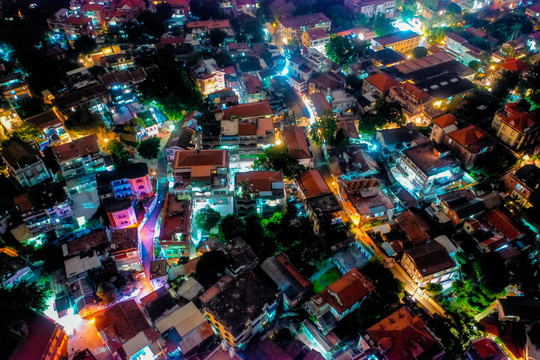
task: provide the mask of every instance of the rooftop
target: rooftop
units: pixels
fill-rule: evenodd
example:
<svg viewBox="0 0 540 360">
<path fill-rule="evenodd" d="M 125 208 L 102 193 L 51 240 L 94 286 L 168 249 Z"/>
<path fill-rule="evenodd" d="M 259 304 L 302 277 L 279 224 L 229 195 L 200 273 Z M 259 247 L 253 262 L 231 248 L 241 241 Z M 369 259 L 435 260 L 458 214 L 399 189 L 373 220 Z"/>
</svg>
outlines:
<svg viewBox="0 0 540 360">
<path fill-rule="evenodd" d="M 280 171 L 251 171 L 249 172 L 240 172 L 236 174 L 235 182 L 235 186 L 237 187 L 244 182 L 248 182 L 250 193 L 257 194 L 261 192 L 271 192 L 276 188 L 272 185 L 275 183 L 283 183 L 283 178 Z"/>
<path fill-rule="evenodd" d="M 513 241 L 521 237 L 524 234 L 518 229 L 513 221 L 501 211 L 497 209 L 492 209 L 485 213 L 483 217 L 485 221 L 486 221 L 498 231 L 506 238 L 510 241 Z"/>
<path fill-rule="evenodd" d="M 317 40 L 325 38 L 330 36 L 329 35 L 325 28 L 313 28 L 315 29 L 310 29 L 306 31 L 306 33 L 310 40 Z"/>
<path fill-rule="evenodd" d="M 28 166 L 36 163 L 41 161 L 41 160 L 37 152 L 30 146 L 26 143 L 21 142 L 17 141 L 11 141 L 7 147 L 2 148 L 2 156 L 7 164 L 16 169 L 23 169 Z"/>
<path fill-rule="evenodd" d="M 516 171 L 513 175 L 515 178 L 519 179 L 519 181 L 530 189 L 534 191 L 540 188 L 540 168 L 533 164 L 529 164 L 523 166 Z"/>
<path fill-rule="evenodd" d="M 294 28 L 310 26 L 315 26 L 321 23 L 329 23 L 332 21 L 322 13 L 313 13 L 315 14 L 302 15 L 286 18 L 282 18 L 278 20 L 285 28 Z"/>
<path fill-rule="evenodd" d="M 459 166 L 460 161 L 451 155 L 442 155 L 432 143 L 427 143 L 404 150 L 402 156 L 409 158 L 418 168 L 423 173 L 427 176 L 432 176 Z"/>
<path fill-rule="evenodd" d="M 220 29 L 229 28 L 230 24 L 228 19 L 224 19 L 226 20 L 216 20 L 196 21 L 187 23 L 186 26 L 187 29 L 201 28 L 205 27 L 209 29 Z"/>
<path fill-rule="evenodd" d="M 137 249 L 139 240 L 138 233 L 138 229 L 134 227 L 133 228 L 119 229 L 115 229 L 111 230 L 111 251 L 112 253 L 125 251 Z"/>
<path fill-rule="evenodd" d="M 24 121 L 32 124 L 42 130 L 44 130 L 50 127 L 59 126 L 63 124 L 61 120 L 53 110 L 49 110 L 51 111 L 44 112 L 25 119 Z"/>
<path fill-rule="evenodd" d="M 98 141 L 97 135 L 93 134 L 72 140 L 71 142 L 62 144 L 52 147 L 52 151 L 57 158 L 59 162 L 69 161 L 81 157 L 85 157 L 96 154 L 99 154 L 101 150 L 99 146 Z"/>
<path fill-rule="evenodd" d="M 433 123 L 444 129 L 444 128 L 457 124 L 458 119 L 453 115 L 451 114 L 446 114 L 432 120 Z"/>
<path fill-rule="evenodd" d="M 389 48 L 385 48 L 375 52 L 373 55 L 373 59 L 380 63 L 384 66 L 389 66 L 403 61 L 407 58 L 404 55 Z"/>
<path fill-rule="evenodd" d="M 22 360 L 46 358 L 49 352 L 50 343 L 58 331 L 56 323 L 43 315 L 32 312 L 26 320 L 27 334 L 23 336 L 17 347 L 8 359 L 13 360 Z"/>
<path fill-rule="evenodd" d="M 456 264 L 450 256 L 444 246 L 435 241 L 427 243 L 404 251 L 409 255 L 414 262 L 416 267 L 423 276 L 428 276 L 444 270 L 452 268 L 456 266 Z"/>
<path fill-rule="evenodd" d="M 75 239 L 67 243 L 66 245 L 67 255 L 65 252 L 63 256 L 70 255 L 75 255 L 92 250 L 101 245 L 108 244 L 109 240 L 105 229 L 99 229 L 81 237 Z"/>
<path fill-rule="evenodd" d="M 175 153 L 174 168 L 188 168 L 202 166 L 210 166 L 223 167 L 228 168 L 229 158 L 227 150 L 182 150 Z"/>
<path fill-rule="evenodd" d="M 468 151 L 472 153 L 478 153 L 482 151 L 485 147 L 494 145 L 495 141 L 488 135 L 482 130 L 476 126 L 472 124 L 464 128 L 449 133 L 446 135 L 463 147 Z"/>
<path fill-rule="evenodd" d="M 160 242 L 176 242 L 181 243 L 174 237 L 182 235 L 186 237 L 184 241 L 188 240 L 190 225 L 191 209 L 190 202 L 186 200 L 178 200 L 177 195 L 169 193 L 165 199 L 164 210 L 161 224 L 161 228 L 159 238 Z"/>
<path fill-rule="evenodd" d="M 331 193 L 331 191 L 318 170 L 309 170 L 300 175 L 297 181 L 300 188 L 302 192 L 307 199 L 318 196 L 323 194 L 327 194 Z"/>
<path fill-rule="evenodd" d="M 237 119 L 241 119 L 262 117 L 273 116 L 273 111 L 268 101 L 259 101 L 261 102 L 238 104 L 240 105 L 234 105 L 223 110 L 223 120 Z"/>
<path fill-rule="evenodd" d="M 379 91 L 384 92 L 389 90 L 393 87 L 398 85 L 400 83 L 392 77 L 384 73 L 378 73 L 373 75 L 372 75 L 365 78 L 364 81 L 366 81 L 379 90 Z"/>
<path fill-rule="evenodd" d="M 288 258 L 282 253 L 278 255 L 270 257 L 260 265 L 263 270 L 290 300 L 294 301 L 306 290 L 311 286 L 311 283 L 299 273 L 297 269 L 290 263 Z"/>
<path fill-rule="evenodd" d="M 21 214 L 30 211 L 38 211 L 51 208 L 56 205 L 61 204 L 68 200 L 68 196 L 65 191 L 64 184 L 59 182 L 54 182 L 47 184 L 42 183 L 29 189 L 27 193 L 15 196 L 14 201 L 15 205 L 19 207 Z"/>
<path fill-rule="evenodd" d="M 294 126 L 295 127 L 286 127 L 282 130 L 282 134 L 283 142 L 287 147 L 289 155 L 295 159 L 299 160 L 304 159 L 311 159 L 312 155 L 309 146 L 308 140 L 306 134 L 306 128 Z"/>
<path fill-rule="evenodd" d="M 406 31 L 400 31 L 396 32 L 386 35 L 373 38 L 373 40 L 382 45 L 385 46 L 415 38 L 420 37 L 420 35 L 412 31 L 408 30 Z"/>
</svg>

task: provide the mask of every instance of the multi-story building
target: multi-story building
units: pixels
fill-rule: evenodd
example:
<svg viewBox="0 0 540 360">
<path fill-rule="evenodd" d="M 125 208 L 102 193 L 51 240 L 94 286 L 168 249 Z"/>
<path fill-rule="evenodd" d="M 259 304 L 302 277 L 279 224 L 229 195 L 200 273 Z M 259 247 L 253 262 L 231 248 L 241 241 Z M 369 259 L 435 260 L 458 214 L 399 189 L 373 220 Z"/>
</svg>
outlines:
<svg viewBox="0 0 540 360">
<path fill-rule="evenodd" d="M 305 305 L 308 311 L 316 317 L 317 323 L 325 334 L 333 329 L 338 321 L 342 319 L 352 312 L 359 308 L 363 302 L 375 288 L 372 282 L 355 268 L 354 268 L 329 285 L 320 293 L 311 298 Z"/>
<path fill-rule="evenodd" d="M 484 51 L 472 45 L 465 39 L 458 35 L 454 33 L 450 32 L 445 35 L 444 44 L 445 49 L 459 61 L 467 66 L 471 61 L 481 61 Z"/>
<path fill-rule="evenodd" d="M 460 224 L 472 217 L 476 217 L 485 212 L 488 208 L 492 207 L 490 201 L 485 201 L 481 198 L 476 197 L 474 193 L 468 189 L 463 190 L 453 191 L 437 196 L 437 197 L 432 205 L 432 209 L 440 209 L 454 225 Z M 496 203 L 498 206 L 498 201 Z"/>
<path fill-rule="evenodd" d="M 395 1 L 393 0 L 344 0 L 344 8 L 356 15 L 362 14 L 370 18 L 375 17 L 380 14 L 384 15 L 387 18 L 392 19 L 394 15 Z"/>
<path fill-rule="evenodd" d="M 490 153 L 495 147 L 496 143 L 494 139 L 476 126 L 472 124 L 464 128 L 448 133 L 445 138 L 444 142 L 461 161 L 463 166 L 468 169 L 474 166 L 478 159 Z"/>
<path fill-rule="evenodd" d="M 229 34 L 232 33 L 231 25 L 228 19 L 222 20 L 212 20 L 198 21 L 190 22 L 186 24 L 186 29 L 191 31 L 194 35 L 201 36 L 208 33 L 212 30 L 222 30 Z"/>
<path fill-rule="evenodd" d="M 282 142 L 286 145 L 289 156 L 290 156 L 298 161 L 303 165 L 308 166 L 311 164 L 313 156 L 311 151 L 310 146 L 305 127 L 294 126 L 294 127 L 284 127 L 281 134 L 282 138 Z"/>
<path fill-rule="evenodd" d="M 43 131 L 43 134 L 39 136 L 36 140 L 42 152 L 47 147 L 53 144 L 57 145 L 63 143 L 71 141 L 71 139 L 64 125 L 62 118 L 55 112 L 52 110 L 24 119 L 24 122 L 30 123 Z"/>
<path fill-rule="evenodd" d="M 1 126 L 0 130 L 5 137 L 12 133 L 22 125 L 21 119 L 15 109 L 10 108 L 4 109 L 0 107 L 0 124 Z"/>
<path fill-rule="evenodd" d="M 325 51 L 325 45 L 329 42 L 330 38 L 330 34 L 323 28 L 316 28 L 305 31 L 302 35 L 302 40 L 301 42 L 303 46 L 310 48 L 314 48 L 320 51 Z"/>
<path fill-rule="evenodd" d="M 403 269 L 409 274 L 412 279 L 420 288 L 430 283 L 442 283 L 452 281 L 457 274 L 457 264 L 450 256 L 445 247 L 436 241 L 433 241 L 428 243 L 414 247 L 405 251 L 401 263 Z"/>
<path fill-rule="evenodd" d="M 530 202 L 531 195 L 536 192 L 540 191 L 540 168 L 533 164 L 527 164 L 518 169 L 513 171 L 506 176 L 505 182 L 507 194 L 519 204 L 527 208 L 533 206 Z"/>
<path fill-rule="evenodd" d="M 20 75 L 16 74 L 11 74 L 0 78 L 0 89 L 4 98 L 9 102 L 12 103 L 22 100 L 24 100 L 32 97 L 32 95 L 27 82 L 21 79 Z"/>
<path fill-rule="evenodd" d="M 381 72 L 367 77 L 363 80 L 362 87 L 362 94 L 372 93 L 379 98 L 385 98 L 389 93 L 391 89 L 399 85 L 399 82 L 388 74 Z"/>
<path fill-rule="evenodd" d="M 440 145 L 444 140 L 447 134 L 457 130 L 457 125 L 458 121 L 456 117 L 451 114 L 446 114 L 436 118 L 432 120 L 432 129 L 430 135 L 430 140 Z"/>
<path fill-rule="evenodd" d="M 174 180 L 173 185 L 173 189 L 175 193 L 180 193 L 191 196 L 194 200 L 198 207 L 208 204 L 215 204 L 232 205 L 232 199 L 229 195 L 229 180 L 228 176 L 229 168 L 229 154 L 227 150 L 182 150 L 176 152 L 172 170 Z"/>
<path fill-rule="evenodd" d="M 105 171 L 105 161 L 102 155 L 98 142 L 97 136 L 94 134 L 72 140 L 71 142 L 52 147 L 53 154 L 54 154 L 60 167 L 63 178 L 68 178 L 98 171 Z"/>
<path fill-rule="evenodd" d="M 253 103 L 263 101 L 266 97 L 266 93 L 259 79 L 255 76 L 248 73 L 244 73 L 240 79 L 242 85 L 243 101 L 245 103 Z"/>
<path fill-rule="evenodd" d="M 167 260 L 175 260 L 181 257 L 189 257 L 190 224 L 191 218 L 191 205 L 189 201 L 185 200 L 179 200 L 177 195 L 173 194 L 168 194 L 165 200 L 161 221 L 161 226 L 159 236 L 159 243 Z"/>
<path fill-rule="evenodd" d="M 23 187 L 31 187 L 50 178 L 50 175 L 42 159 L 37 151 L 36 151 L 26 143 L 15 141 L 11 141 L 1 152 L 2 158 L 8 169 L 9 174 Z"/>
<path fill-rule="evenodd" d="M 391 199 L 384 194 L 380 188 L 380 185 L 377 179 L 346 180 L 339 177 L 338 182 L 340 192 L 339 196 L 344 200 L 343 203 L 347 212 L 354 223 L 364 225 L 381 220 L 385 221 L 392 218 L 394 213 L 394 205 Z"/>
<path fill-rule="evenodd" d="M 117 105 L 127 104 L 136 101 L 138 98 L 138 93 L 137 89 L 139 84 L 145 80 L 147 75 L 143 67 L 132 70 L 124 70 L 108 73 L 100 76 L 101 83 L 110 91 L 112 98 L 113 105 Z"/>
<path fill-rule="evenodd" d="M 373 50 L 377 51 L 386 48 L 399 52 L 404 53 L 411 51 L 416 47 L 420 46 L 422 36 L 412 31 L 408 30 L 406 31 L 400 31 L 392 33 L 387 35 L 376 37 L 371 40 L 371 46 Z"/>
<path fill-rule="evenodd" d="M 118 229 L 112 229 L 110 235 L 110 247 L 109 254 L 114 260 L 118 269 L 123 271 L 130 270 L 134 270 L 138 272 L 143 271 L 142 262 L 142 244 L 139 238 L 138 229 L 133 227 L 132 228 Z"/>
<path fill-rule="evenodd" d="M 520 110 L 517 103 L 506 104 L 505 109 L 497 112 L 496 113 L 492 122 L 492 126 L 496 131 L 496 136 L 504 143 L 516 150 L 522 150 L 537 143 L 540 137 L 540 123 L 537 119 L 536 111 L 530 112 Z"/>
<path fill-rule="evenodd" d="M 202 60 L 196 65 L 192 68 L 192 72 L 194 76 L 198 86 L 201 92 L 206 95 L 225 89 L 225 72 L 220 68 L 216 64 L 215 60 L 211 59 Z"/>
<path fill-rule="evenodd" d="M 216 289 L 219 293 L 212 297 L 203 295 L 203 307 L 207 318 L 222 340 L 231 346 L 242 346 L 252 337 L 265 329 L 265 325 L 273 321 L 278 305 L 278 294 L 274 288 L 265 283 L 257 276 L 249 271 L 244 272 L 234 279 L 229 278 L 229 282 Z"/>
<path fill-rule="evenodd" d="M 267 215 L 271 214 L 282 209 L 284 205 L 285 198 L 283 178 L 280 171 L 253 171 L 249 172 L 240 172 L 236 174 L 235 183 L 235 187 L 236 193 L 235 197 L 236 211 L 239 216 L 244 216 L 251 212 L 256 212 L 260 214 Z"/>
<path fill-rule="evenodd" d="M 62 183 L 56 182 L 46 184 L 40 184 L 35 186 L 28 190 L 28 192 L 14 197 L 14 202 L 30 232 L 33 236 L 45 233 L 52 230 L 57 230 L 61 233 L 67 231 L 70 218 L 74 217 L 70 204 L 71 202 L 68 193 Z"/>
<path fill-rule="evenodd" d="M 422 111 L 432 103 L 432 98 L 424 91 L 409 82 L 405 82 L 390 89 L 389 94 L 390 100 L 398 102 L 402 107 L 403 114 L 409 122 L 420 122 L 422 118 Z"/>
<path fill-rule="evenodd" d="M 98 111 L 102 111 L 108 109 L 108 104 L 112 101 L 111 96 L 107 89 L 102 84 L 92 84 L 83 88 L 65 92 L 58 96 L 51 99 L 51 103 L 57 112 L 66 118 L 77 109 L 88 109 L 93 112 Z"/>
<path fill-rule="evenodd" d="M 304 15 L 278 19 L 277 23 L 277 32 L 283 42 L 286 44 L 288 40 L 295 39 L 300 41 L 303 33 L 308 30 L 316 28 L 322 28 L 329 32 L 331 27 L 331 20 L 322 13 L 316 13 L 312 14 Z"/>
<path fill-rule="evenodd" d="M 96 28 L 91 18 L 84 16 L 75 15 L 71 15 L 62 21 L 62 26 L 66 37 L 69 41 L 73 41 L 82 36 L 87 36 L 91 38 L 96 38 Z"/>
</svg>

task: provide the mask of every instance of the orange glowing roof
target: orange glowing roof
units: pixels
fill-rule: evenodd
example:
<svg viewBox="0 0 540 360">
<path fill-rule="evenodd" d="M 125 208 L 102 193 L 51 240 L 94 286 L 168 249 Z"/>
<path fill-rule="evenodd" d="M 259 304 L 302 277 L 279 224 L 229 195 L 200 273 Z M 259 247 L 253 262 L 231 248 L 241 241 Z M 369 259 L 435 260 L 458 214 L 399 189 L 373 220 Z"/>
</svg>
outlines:
<svg viewBox="0 0 540 360">
<path fill-rule="evenodd" d="M 384 73 L 379 73 L 367 77 L 367 78 L 364 79 L 380 91 L 384 92 L 399 84 L 399 82 L 392 77 Z"/>
</svg>

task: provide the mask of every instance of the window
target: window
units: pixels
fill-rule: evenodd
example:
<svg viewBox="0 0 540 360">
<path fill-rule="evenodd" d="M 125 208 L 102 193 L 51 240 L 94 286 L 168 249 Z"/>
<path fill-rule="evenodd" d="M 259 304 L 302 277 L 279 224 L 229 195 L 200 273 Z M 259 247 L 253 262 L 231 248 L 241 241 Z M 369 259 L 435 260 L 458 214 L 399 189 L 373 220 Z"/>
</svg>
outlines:
<svg viewBox="0 0 540 360">
<path fill-rule="evenodd" d="M 139 185 L 138 188 L 138 190 L 142 190 L 146 188 L 145 187 L 144 185 Z"/>
<path fill-rule="evenodd" d="M 139 178 L 136 180 L 136 183 L 142 183 L 143 181 L 143 179 Z"/>
</svg>

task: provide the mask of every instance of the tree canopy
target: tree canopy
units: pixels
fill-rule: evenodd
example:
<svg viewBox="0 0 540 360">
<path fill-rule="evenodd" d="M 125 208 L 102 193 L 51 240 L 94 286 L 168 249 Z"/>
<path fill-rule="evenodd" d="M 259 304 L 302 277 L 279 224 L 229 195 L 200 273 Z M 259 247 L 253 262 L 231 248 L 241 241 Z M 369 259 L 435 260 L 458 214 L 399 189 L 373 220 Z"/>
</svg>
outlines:
<svg viewBox="0 0 540 360">
<path fill-rule="evenodd" d="M 417 58 L 421 58 L 427 56 L 428 52 L 428 50 L 424 47 L 421 46 L 414 48 L 412 51 L 414 58 L 419 59 Z"/>
<path fill-rule="evenodd" d="M 77 109 L 75 112 L 71 113 L 65 123 L 67 129 L 70 130 L 83 133 L 95 133 L 99 131 L 98 129 L 103 128 L 104 124 L 103 120 L 100 115 L 91 112 L 87 109 Z"/>
<path fill-rule="evenodd" d="M 96 42 L 94 39 L 89 37 L 89 36 L 84 35 L 79 37 L 74 41 L 74 48 L 78 53 L 87 54 L 91 53 L 96 47 Z"/>
<path fill-rule="evenodd" d="M 204 231 L 209 231 L 217 225 L 221 219 L 220 213 L 209 206 L 205 207 L 197 212 L 194 219 L 196 224 L 198 228 Z"/>
<path fill-rule="evenodd" d="M 310 127 L 309 132 L 310 136 L 314 143 L 320 146 L 324 143 L 328 144 L 333 143 L 336 134 L 338 129 L 337 120 L 337 115 L 330 111 L 326 111 L 323 115 L 318 118 Z"/>
<path fill-rule="evenodd" d="M 246 223 L 244 219 L 238 216 L 233 214 L 229 214 L 224 217 L 219 224 L 219 229 L 225 240 L 227 241 L 231 240 L 237 236 L 244 237 L 246 233 Z"/>
<path fill-rule="evenodd" d="M 137 148 L 138 152 L 140 156 L 146 159 L 154 159 L 158 157 L 160 149 L 160 141 L 159 137 L 155 136 L 148 139 L 146 139 L 140 142 Z"/>
<path fill-rule="evenodd" d="M 348 37 L 345 37 L 336 35 L 332 35 L 329 41 L 326 45 L 326 53 L 329 59 L 340 65 L 344 66 L 349 65 L 355 61 L 356 57 L 355 45 L 353 40 Z"/>
<path fill-rule="evenodd" d="M 31 283 L 23 280 L 15 283 L 9 287 L 4 287 L 0 288 L 0 297 L 3 301 L 0 301 L 0 312 L 2 315 L 2 323 L 7 325 L 17 321 L 22 316 L 29 311 L 33 311 L 42 312 L 46 310 L 47 306 L 47 301 L 51 294 L 45 287 L 37 283 Z"/>
<path fill-rule="evenodd" d="M 196 270 L 194 274 L 194 278 L 202 285 L 206 288 L 210 287 L 218 280 L 220 276 L 224 274 L 226 263 L 227 265 L 227 256 L 220 251 L 214 250 L 202 254 L 196 266 Z"/>
<path fill-rule="evenodd" d="M 275 146 L 265 149 L 263 153 L 259 155 L 257 159 L 254 161 L 253 168 L 257 170 L 272 170 L 281 171 L 286 179 L 292 179 L 306 170 L 306 168 L 295 159 L 290 156 L 286 146 L 281 145 L 279 146 Z"/>
<path fill-rule="evenodd" d="M 130 156 L 128 151 L 123 143 L 117 139 L 114 139 L 108 142 L 107 149 L 111 155 L 115 164 L 120 165 L 126 165 Z"/>
<path fill-rule="evenodd" d="M 383 36 L 388 34 L 394 31 L 394 27 L 392 25 L 392 20 L 388 18 L 383 14 L 378 14 L 375 19 L 374 22 L 374 32 L 375 32 L 377 36 Z"/>
<path fill-rule="evenodd" d="M 380 128 L 388 124 L 392 124 L 393 123 L 399 126 L 403 125 L 405 122 L 405 118 L 403 114 L 401 105 L 396 102 L 388 102 L 384 99 L 378 99 L 374 107 L 373 111 L 361 118 L 359 124 L 359 132 L 368 135 L 372 135 Z"/>
<path fill-rule="evenodd" d="M 510 283 L 509 273 L 504 260 L 498 252 L 492 252 L 490 253 L 482 254 L 475 264 L 475 270 L 480 281 L 483 286 L 494 293 L 501 293 Z"/>
</svg>

